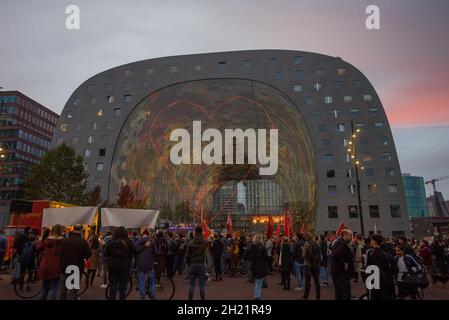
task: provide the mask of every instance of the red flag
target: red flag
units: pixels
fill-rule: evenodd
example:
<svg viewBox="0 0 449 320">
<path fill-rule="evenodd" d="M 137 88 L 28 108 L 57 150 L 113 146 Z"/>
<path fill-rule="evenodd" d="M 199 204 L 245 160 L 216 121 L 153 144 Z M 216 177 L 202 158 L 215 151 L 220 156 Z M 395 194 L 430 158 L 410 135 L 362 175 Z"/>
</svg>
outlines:
<svg viewBox="0 0 449 320">
<path fill-rule="evenodd" d="M 305 223 L 303 223 L 301 228 L 300 231 L 301 234 L 304 234 L 305 230 Z"/>
<path fill-rule="evenodd" d="M 276 244 L 278 244 L 281 231 L 281 224 L 279 220 L 277 226 L 276 239 L 277 237 L 276 242 Z"/>
<path fill-rule="evenodd" d="M 293 219 L 291 213 L 289 215 L 288 221 L 289 219 L 289 232 L 290 236 L 294 236 L 293 221 Z"/>
<path fill-rule="evenodd" d="M 287 218 L 286 213 L 286 209 L 284 206 L 284 215 L 283 219 L 284 229 L 284 235 L 288 236 Z"/>
<path fill-rule="evenodd" d="M 340 237 L 343 230 L 344 228 L 345 230 L 345 226 L 342 221 L 341 223 L 338 229 L 337 228 L 336 236 L 339 237 Z"/>
<path fill-rule="evenodd" d="M 203 235 L 203 239 L 208 240 L 211 235 L 213 234 L 213 230 L 210 229 L 207 225 L 205 221 L 202 222 Z"/>
<path fill-rule="evenodd" d="M 274 221 L 272 216 L 270 215 L 268 219 L 267 233 L 267 237 L 268 239 L 272 237 L 274 233 Z"/>
<path fill-rule="evenodd" d="M 233 233 L 232 226 L 231 211 L 228 212 L 227 228 L 227 234 L 231 235 L 231 237 Z"/>
</svg>

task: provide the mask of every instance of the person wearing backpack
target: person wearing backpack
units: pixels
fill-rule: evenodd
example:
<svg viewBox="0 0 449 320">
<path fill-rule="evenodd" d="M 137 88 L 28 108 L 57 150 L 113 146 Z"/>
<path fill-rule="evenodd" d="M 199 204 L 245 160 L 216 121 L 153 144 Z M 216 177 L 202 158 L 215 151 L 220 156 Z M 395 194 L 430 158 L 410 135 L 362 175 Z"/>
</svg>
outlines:
<svg viewBox="0 0 449 320">
<path fill-rule="evenodd" d="M 20 263 L 20 270 L 19 287 L 21 291 L 24 285 L 25 279 L 25 273 L 28 272 L 28 277 L 26 281 L 27 283 L 27 288 L 29 288 L 29 283 L 31 282 L 30 273 L 32 271 L 35 269 L 35 249 L 36 245 L 35 240 L 35 236 L 32 234 L 30 234 L 26 243 L 22 247 L 21 253 L 18 258 L 18 262 Z"/>
<path fill-rule="evenodd" d="M 294 262 L 293 264 L 294 268 L 295 275 L 297 283 L 297 287 L 293 290 L 298 291 L 302 291 L 304 290 L 303 286 L 303 282 L 304 264 L 303 250 L 305 243 L 304 237 L 301 233 L 297 233 L 297 239 L 294 244 L 293 246 L 292 255 Z"/>
<path fill-rule="evenodd" d="M 304 233 L 304 238 L 306 241 L 303 251 L 304 265 L 305 285 L 304 292 L 304 299 L 307 300 L 310 291 L 311 283 L 311 278 L 313 278 L 316 292 L 316 299 L 319 300 L 320 298 L 320 280 L 319 282 L 321 259 L 321 249 L 317 242 L 313 239 L 312 235 L 308 232 Z"/>
</svg>

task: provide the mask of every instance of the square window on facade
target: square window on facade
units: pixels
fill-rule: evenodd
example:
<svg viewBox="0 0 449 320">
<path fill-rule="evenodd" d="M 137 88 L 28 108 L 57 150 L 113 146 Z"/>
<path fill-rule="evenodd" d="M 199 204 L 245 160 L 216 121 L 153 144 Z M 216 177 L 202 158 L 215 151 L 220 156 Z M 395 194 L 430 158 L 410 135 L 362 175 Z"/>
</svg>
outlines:
<svg viewBox="0 0 449 320">
<path fill-rule="evenodd" d="M 359 112 L 359 109 L 355 108 L 351 109 L 350 108 L 350 113 L 352 117 L 354 117 L 358 116 Z"/>
<path fill-rule="evenodd" d="M 332 112 L 331 110 L 331 115 L 332 117 L 337 119 L 338 117 L 339 119 L 340 111 L 338 110 L 333 110 Z"/>
<path fill-rule="evenodd" d="M 321 132 L 325 132 L 327 129 L 327 125 L 325 124 L 319 124 L 318 127 L 318 131 Z"/>
<path fill-rule="evenodd" d="M 293 86 L 293 90 L 296 92 L 301 92 L 302 90 L 302 86 L 298 84 L 297 84 Z"/>
<path fill-rule="evenodd" d="M 390 143 L 388 143 L 388 139 L 385 137 L 379 137 L 378 140 L 378 144 L 382 146 L 386 146 Z"/>
<path fill-rule="evenodd" d="M 278 58 L 274 57 L 270 58 L 270 61 L 272 65 L 277 65 L 278 63 Z"/>
<path fill-rule="evenodd" d="M 91 97 L 90 100 L 91 105 L 92 104 L 96 104 L 97 100 L 96 97 Z"/>
<path fill-rule="evenodd" d="M 365 124 L 361 122 L 357 122 L 356 124 L 355 122 L 355 128 L 361 128 L 365 127 Z"/>
<path fill-rule="evenodd" d="M 361 80 L 354 80 L 354 87 L 358 89 L 362 87 L 363 83 L 363 81 Z"/>
<path fill-rule="evenodd" d="M 395 172 L 393 168 L 386 168 L 385 170 L 386 176 L 395 176 Z"/>
<path fill-rule="evenodd" d="M 302 70 L 295 70 L 295 75 L 296 79 L 302 79 L 304 75 L 304 71 Z"/>
<path fill-rule="evenodd" d="M 335 81 L 334 84 L 335 84 L 335 88 L 339 90 L 341 90 L 343 87 L 343 82 L 341 81 Z"/>
<path fill-rule="evenodd" d="M 80 103 L 80 99 L 78 98 L 74 98 L 73 103 L 74 106 L 78 106 Z"/>
<path fill-rule="evenodd" d="M 331 140 L 329 139 L 323 139 L 321 140 L 322 142 L 322 146 L 330 146 L 331 144 Z"/>
<path fill-rule="evenodd" d="M 304 60 L 302 56 L 295 56 L 294 59 L 294 63 L 295 65 L 300 64 L 302 64 Z"/>
<path fill-rule="evenodd" d="M 91 130 L 96 130 L 97 128 L 97 122 L 92 122 L 91 128 L 93 129 Z"/>
<path fill-rule="evenodd" d="M 344 76 L 346 73 L 346 69 L 344 68 L 337 68 L 337 75 L 340 76 Z"/>
<path fill-rule="evenodd" d="M 371 193 L 377 193 L 377 184 L 368 184 L 368 192 Z"/>
<path fill-rule="evenodd" d="M 326 174 L 327 178 L 334 178 L 335 176 L 335 170 L 333 169 L 328 169 Z"/>
<path fill-rule="evenodd" d="M 380 123 L 374 123 L 374 127 L 377 129 L 383 129 L 384 127 L 384 123 L 378 122 Z"/>
<path fill-rule="evenodd" d="M 345 124 L 337 124 L 337 132 L 345 132 Z"/>
<path fill-rule="evenodd" d="M 324 69 L 320 68 L 321 69 L 317 69 L 316 72 L 317 76 L 323 76 L 324 74 Z"/>
<path fill-rule="evenodd" d="M 121 109 L 119 108 L 114 108 L 114 109 L 113 113 L 114 111 L 114 116 L 120 116 L 121 114 Z"/>
<path fill-rule="evenodd" d="M 345 95 L 344 98 L 344 102 L 352 102 L 352 96 L 350 95 Z"/>
<path fill-rule="evenodd" d="M 107 96 L 107 103 L 113 103 L 115 99 L 114 100 L 114 96 L 110 95 L 111 96 Z"/>
<path fill-rule="evenodd" d="M 98 109 L 96 115 L 97 113 L 97 117 L 102 117 L 103 115 L 103 109 Z"/>
<path fill-rule="evenodd" d="M 315 83 L 313 86 L 313 87 L 315 91 L 318 91 L 322 88 L 322 84 L 320 83 Z"/>
<path fill-rule="evenodd" d="M 127 77 L 131 76 L 132 75 L 132 71 L 127 69 L 127 70 L 124 71 L 124 76 Z"/>
<path fill-rule="evenodd" d="M 369 210 L 370 218 L 379 218 L 380 216 L 379 206 L 377 205 L 369 205 Z"/>
<path fill-rule="evenodd" d="M 105 83 L 104 88 L 105 92 L 111 92 L 112 90 L 112 84 L 110 83 Z"/>
<path fill-rule="evenodd" d="M 311 105 L 313 104 L 313 100 L 312 97 L 304 97 L 304 103 L 307 105 Z"/>
<path fill-rule="evenodd" d="M 316 110 L 312 112 L 312 118 L 317 119 L 319 119 L 321 116 L 321 112 L 317 110 Z"/>
<path fill-rule="evenodd" d="M 247 59 L 245 60 L 243 60 L 243 66 L 246 68 L 248 68 L 252 66 L 252 61 Z"/>
<path fill-rule="evenodd" d="M 99 156 L 101 157 L 106 155 L 106 149 L 102 148 L 100 149 L 99 150 Z"/>
<path fill-rule="evenodd" d="M 151 75 L 154 74 L 155 71 L 153 67 L 149 67 L 147 70 L 147 74 Z"/>
<path fill-rule="evenodd" d="M 374 116 L 378 114 L 378 108 L 370 108 L 369 110 L 369 114 L 373 116 Z"/>
<path fill-rule="evenodd" d="M 85 158 L 86 157 L 90 157 L 91 155 L 91 150 L 86 149 L 84 153 Z"/>
<path fill-rule="evenodd" d="M 132 96 L 130 95 L 124 95 L 124 102 L 126 102 L 127 103 L 132 101 Z"/>
<path fill-rule="evenodd" d="M 348 206 L 348 210 L 349 218 L 358 218 L 359 214 L 358 213 L 358 206 Z"/>
<path fill-rule="evenodd" d="M 99 171 L 103 171 L 104 168 L 104 164 L 102 163 L 96 163 L 96 170 Z"/>
<path fill-rule="evenodd" d="M 338 217 L 338 210 L 337 206 L 328 206 L 328 218 L 333 219 L 339 218 Z"/>
<path fill-rule="evenodd" d="M 107 125 L 108 130 L 109 129 L 113 129 L 114 127 L 113 122 L 108 122 Z"/>
<path fill-rule="evenodd" d="M 334 160 L 334 155 L 332 154 L 325 154 L 324 157 L 325 162 L 328 163 L 332 163 Z"/>
<path fill-rule="evenodd" d="M 148 81 L 142 81 L 141 83 L 141 87 L 144 89 L 148 89 L 150 86 L 150 82 Z"/>
<path fill-rule="evenodd" d="M 329 185 L 328 188 L 328 194 L 331 195 L 336 195 L 337 193 L 337 186 L 333 185 Z"/>
<path fill-rule="evenodd" d="M 391 217 L 393 218 L 397 218 L 401 217 L 401 215 L 400 206 L 398 205 L 390 205 Z"/>
<path fill-rule="evenodd" d="M 94 141 L 94 137 L 92 136 L 88 136 L 87 139 L 88 144 L 89 143 L 93 143 Z"/>
<path fill-rule="evenodd" d="M 362 161 L 365 162 L 371 162 L 372 160 L 372 156 L 370 155 L 363 155 L 362 157 Z"/>
<path fill-rule="evenodd" d="M 391 153 L 382 153 L 382 160 L 384 161 L 388 161 L 392 160 Z"/>
<path fill-rule="evenodd" d="M 363 97 L 364 102 L 372 102 L 372 95 L 370 94 L 365 94 Z"/>
<path fill-rule="evenodd" d="M 83 128 L 83 124 L 81 123 L 77 123 L 76 126 L 76 131 L 81 131 Z"/>
<path fill-rule="evenodd" d="M 79 137 L 75 136 L 71 138 L 73 139 L 71 140 L 72 144 L 78 144 L 79 142 Z"/>
<path fill-rule="evenodd" d="M 275 74 L 275 79 L 278 80 L 282 80 L 283 78 L 283 72 L 281 71 L 276 71 Z"/>
<path fill-rule="evenodd" d="M 351 169 L 347 169 L 346 172 L 346 176 L 347 178 L 351 178 L 355 176 L 355 173 L 353 168 L 349 168 Z"/>
<path fill-rule="evenodd" d="M 347 193 L 352 195 L 356 193 L 357 192 L 356 185 L 350 184 L 352 185 L 348 185 L 347 191 L 349 192 Z"/>
<path fill-rule="evenodd" d="M 366 168 L 365 171 L 365 176 L 370 177 L 374 177 L 375 175 L 375 169 L 373 168 Z"/>
<path fill-rule="evenodd" d="M 388 187 L 388 192 L 391 193 L 397 193 L 398 191 L 398 185 L 396 184 L 389 184 Z"/>
<path fill-rule="evenodd" d="M 332 104 L 333 102 L 333 97 L 331 96 L 328 96 L 324 97 L 324 103 L 327 104 Z"/>
<path fill-rule="evenodd" d="M 174 73 L 177 72 L 178 72 L 179 68 L 178 70 L 178 66 L 171 66 L 170 68 L 170 72 Z"/>
</svg>

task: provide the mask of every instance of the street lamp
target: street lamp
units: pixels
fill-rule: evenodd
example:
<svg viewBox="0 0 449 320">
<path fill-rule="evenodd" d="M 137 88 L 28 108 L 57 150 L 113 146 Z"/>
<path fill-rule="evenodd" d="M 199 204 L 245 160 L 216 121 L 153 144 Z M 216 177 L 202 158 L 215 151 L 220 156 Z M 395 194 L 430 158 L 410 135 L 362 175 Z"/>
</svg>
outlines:
<svg viewBox="0 0 449 320">
<path fill-rule="evenodd" d="M 364 171 L 364 166 L 362 166 L 361 161 L 357 157 L 357 153 L 356 142 L 357 136 L 361 131 L 360 127 L 354 130 L 354 125 L 351 119 L 351 131 L 352 137 L 349 143 L 352 147 L 347 149 L 348 153 L 353 160 L 354 158 L 354 164 L 356 183 L 357 196 L 358 202 L 359 214 L 361 233 L 363 235 L 365 234 L 363 216 L 362 204 L 361 197 L 360 187 L 359 172 L 359 168 Z"/>
</svg>

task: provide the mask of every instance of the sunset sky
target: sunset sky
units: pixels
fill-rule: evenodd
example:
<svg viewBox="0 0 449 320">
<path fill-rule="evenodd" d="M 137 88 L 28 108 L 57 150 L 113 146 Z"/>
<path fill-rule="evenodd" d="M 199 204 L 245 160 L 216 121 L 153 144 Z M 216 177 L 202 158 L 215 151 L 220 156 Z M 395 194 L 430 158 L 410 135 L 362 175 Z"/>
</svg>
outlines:
<svg viewBox="0 0 449 320">
<path fill-rule="evenodd" d="M 290 49 L 316 52 L 340 57 L 358 67 L 371 81 L 379 94 L 393 128 L 402 171 L 430 178 L 449 175 L 449 0 L 313 0 L 309 1 L 291 0 L 263 0 L 117 1 L 58 0 L 24 1 L 2 0 L 0 4 L 0 85 L 6 90 L 19 90 L 56 112 L 60 113 L 68 97 L 78 85 L 91 76 L 106 69 L 137 60 L 181 54 L 253 49 Z M 65 8 L 72 4 L 78 5 L 81 12 L 81 30 L 70 31 L 65 28 Z M 379 5 L 381 30 L 366 30 L 365 25 L 365 7 L 371 4 Z M 449 179 L 438 184 L 445 197 L 449 200 Z"/>
</svg>

